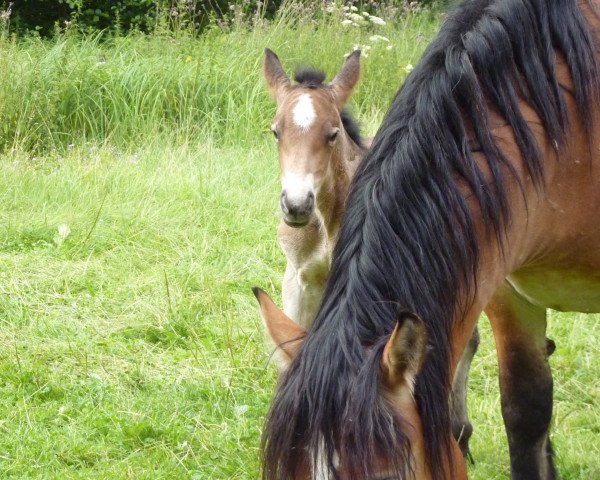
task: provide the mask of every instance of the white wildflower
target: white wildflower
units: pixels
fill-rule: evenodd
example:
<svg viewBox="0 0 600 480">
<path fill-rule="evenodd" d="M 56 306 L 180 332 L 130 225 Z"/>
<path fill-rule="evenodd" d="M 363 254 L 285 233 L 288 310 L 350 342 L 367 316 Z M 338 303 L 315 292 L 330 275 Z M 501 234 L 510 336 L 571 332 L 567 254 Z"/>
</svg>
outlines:
<svg viewBox="0 0 600 480">
<path fill-rule="evenodd" d="M 386 25 L 386 22 L 381 18 L 370 14 L 369 19 L 373 24 L 378 25 Z"/>
<path fill-rule="evenodd" d="M 391 44 L 387 46 L 386 49 L 387 50 L 391 50 L 393 48 L 393 44 L 392 46 Z"/>
<path fill-rule="evenodd" d="M 249 409 L 248 405 L 238 405 L 234 407 L 234 414 L 239 417 L 240 416 L 244 415 L 248 410 Z"/>
<path fill-rule="evenodd" d="M 352 5 L 349 8 L 349 10 L 353 12 L 357 12 L 358 10 L 358 8 L 356 6 Z"/>
<path fill-rule="evenodd" d="M 368 53 L 371 48 L 373 48 L 369 45 L 364 45 L 354 44 L 351 52 L 345 54 L 344 57 L 347 57 L 352 53 L 357 50 L 360 50 L 363 58 L 364 58 L 368 57 Z"/>
<path fill-rule="evenodd" d="M 354 22 L 352 20 L 346 19 L 344 20 L 342 20 L 341 24 L 344 26 L 354 25 Z"/>
<path fill-rule="evenodd" d="M 361 22 L 363 21 L 363 17 L 361 15 L 354 13 L 350 13 L 349 15 L 348 13 L 348 18 L 357 23 Z"/>
<path fill-rule="evenodd" d="M 62 238 L 66 238 L 71 232 L 70 227 L 67 225 L 69 224 L 60 224 L 58 227 L 58 233 Z"/>
<path fill-rule="evenodd" d="M 410 73 L 414 68 L 414 66 L 412 64 L 408 63 L 404 68 L 404 70 L 408 73 Z"/>
<path fill-rule="evenodd" d="M 381 35 L 373 35 L 369 37 L 369 40 L 373 42 L 380 42 L 380 41 L 388 43 L 391 41 L 386 37 Z"/>
<path fill-rule="evenodd" d="M 367 20 L 370 15 L 368 12 L 367 12 L 362 12 L 363 17 L 367 18 Z"/>
<path fill-rule="evenodd" d="M 58 226 L 57 233 L 54 238 L 54 243 L 58 246 L 62 245 L 71 232 L 70 227 L 66 224 L 63 223 Z"/>
</svg>

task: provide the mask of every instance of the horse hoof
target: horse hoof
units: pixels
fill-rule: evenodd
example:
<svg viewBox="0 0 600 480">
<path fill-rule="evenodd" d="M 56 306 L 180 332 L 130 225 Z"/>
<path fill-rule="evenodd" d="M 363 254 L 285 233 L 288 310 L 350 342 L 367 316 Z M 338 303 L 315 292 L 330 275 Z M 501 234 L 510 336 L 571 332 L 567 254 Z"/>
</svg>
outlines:
<svg viewBox="0 0 600 480">
<path fill-rule="evenodd" d="M 470 452 L 469 441 L 471 437 L 473 432 L 473 428 L 469 421 L 465 422 L 458 422 L 454 423 L 453 428 L 453 434 L 458 443 L 461 450 L 465 459 L 474 466 L 473 458 Z"/>
<path fill-rule="evenodd" d="M 473 466 L 475 465 L 475 462 L 473 457 L 467 445 L 466 449 L 466 453 L 464 450 L 463 453 L 465 458 L 468 463 Z"/>
<path fill-rule="evenodd" d="M 546 338 L 546 349 L 547 357 L 550 357 L 554 352 L 556 348 L 556 344 L 555 343 L 552 339 L 548 338 Z"/>
</svg>

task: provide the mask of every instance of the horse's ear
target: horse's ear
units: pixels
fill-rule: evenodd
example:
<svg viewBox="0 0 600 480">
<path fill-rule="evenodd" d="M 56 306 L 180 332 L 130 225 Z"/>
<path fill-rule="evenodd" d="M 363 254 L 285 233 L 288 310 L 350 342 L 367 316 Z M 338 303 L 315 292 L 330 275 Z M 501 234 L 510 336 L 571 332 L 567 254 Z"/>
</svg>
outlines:
<svg viewBox="0 0 600 480">
<path fill-rule="evenodd" d="M 354 50 L 347 58 L 341 70 L 332 81 L 330 84 L 335 94 L 337 104 L 340 109 L 345 105 L 360 77 L 360 50 Z"/>
<path fill-rule="evenodd" d="M 270 49 L 266 48 L 264 61 L 263 72 L 270 91 L 275 101 L 279 102 L 284 92 L 291 84 L 289 77 L 286 74 L 277 55 Z"/>
<path fill-rule="evenodd" d="M 425 357 L 427 344 L 427 332 L 423 321 L 416 315 L 404 311 L 399 317 L 398 321 L 384 349 L 382 363 L 387 385 L 393 388 L 405 383 L 412 389 L 415 378 L 421 368 Z"/>
<path fill-rule="evenodd" d="M 275 357 L 280 370 L 285 369 L 294 358 L 300 346 L 305 335 L 305 330 L 285 315 L 285 313 L 278 308 L 266 292 L 259 288 L 255 287 L 252 290 L 258 301 L 264 323 L 270 337 L 277 347 L 277 353 Z"/>
</svg>

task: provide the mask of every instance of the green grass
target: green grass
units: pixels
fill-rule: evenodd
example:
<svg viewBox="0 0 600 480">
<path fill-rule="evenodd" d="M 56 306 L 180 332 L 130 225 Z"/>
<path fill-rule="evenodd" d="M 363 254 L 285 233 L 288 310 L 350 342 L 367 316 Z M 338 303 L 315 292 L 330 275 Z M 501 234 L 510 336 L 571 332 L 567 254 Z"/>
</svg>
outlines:
<svg viewBox="0 0 600 480">
<path fill-rule="evenodd" d="M 567 480 L 600 478 L 600 445 L 597 440 L 600 433 L 600 382 L 598 363 L 600 356 L 600 315 L 568 314 L 549 311 L 548 336 L 556 341 L 557 348 L 550 360 L 554 379 L 554 411 L 551 437 L 554 444 L 557 468 L 561 478 Z M 497 376 L 498 372 L 493 337 L 487 319 L 483 317 L 480 324 L 482 342 L 472 368 L 468 401 L 470 416 L 475 429 L 471 445 L 476 464 L 470 468 L 470 479 L 509 479 L 508 447 L 500 412 L 500 402 Z"/>
<path fill-rule="evenodd" d="M 208 137 L 225 146 L 251 145 L 267 130 L 275 108 L 263 84 L 261 69 L 264 48 L 269 47 L 278 52 L 291 74 L 292 67 L 304 63 L 314 63 L 327 71 L 331 78 L 343 64 L 344 55 L 357 46 L 368 45 L 372 47 L 364 61 L 364 82 L 357 90 L 353 102 L 368 118 L 381 117 L 406 74 L 406 63 L 414 63 L 435 31 L 439 15 L 430 13 L 402 17 L 402 21 L 382 26 L 345 27 L 341 24 L 341 12 L 327 14 L 295 8 L 291 3 L 272 24 L 261 21 L 251 28 L 246 25 L 225 29 L 214 26 L 197 39 L 182 32 L 149 36 L 138 34 L 116 38 L 104 38 L 99 35 L 82 38 L 72 34 L 64 34 L 49 42 L 35 37 L 18 41 L 0 36 L 0 147 L 16 147 L 40 153 L 81 141 L 112 144 L 125 147 L 161 134 L 182 139 Z M 390 43 L 369 41 L 374 34 L 388 36 Z"/>
<path fill-rule="evenodd" d="M 0 470 L 2 478 L 53 479 L 257 479 L 259 436 L 276 380 L 251 287 L 257 284 L 278 296 L 285 260 L 275 240 L 279 186 L 275 147 L 267 132 L 274 107 L 259 76 L 263 47 L 275 48 L 288 68 L 302 60 L 324 67 L 331 77 L 354 44 L 365 44 L 373 33 L 388 35 L 394 48 L 374 46 L 364 62 L 364 77 L 352 105 L 369 134 L 374 132 L 394 92 L 436 29 L 438 15 L 425 13 L 377 28 L 344 28 L 334 19 L 287 11 L 281 18 L 253 29 L 241 24 L 229 30 L 212 29 L 198 40 L 186 35 L 133 36 L 109 40 L 64 35 L 51 41 L 1 39 L 0 48 L 0 219 Z M 553 429 L 559 469 L 564 479 L 600 478 L 600 381 L 597 367 L 600 356 L 599 316 L 552 314 L 549 334 L 559 345 L 551 361 L 555 371 L 555 417 Z M 475 431 L 472 446 L 477 465 L 469 470 L 473 479 L 508 478 L 508 453 L 499 411 L 495 356 L 488 326 L 482 321 L 482 346 L 473 368 L 469 404 Z"/>
<path fill-rule="evenodd" d="M 33 160 L 4 157 L 0 187 L 2 203 L 0 250 L 0 308 L 1 314 L 0 403 L 0 472 L 20 478 L 194 478 L 253 478 L 257 470 L 257 439 L 273 387 L 274 373 L 267 365 L 267 354 L 250 286 L 260 284 L 270 287 L 278 283 L 283 261 L 273 238 L 276 173 L 271 145 L 253 149 L 216 149 L 208 142 L 184 145 L 147 145 L 135 155 L 106 148 L 85 152 L 74 149 L 67 155 Z M 65 223 L 71 232 L 64 240 L 57 231 Z"/>
</svg>

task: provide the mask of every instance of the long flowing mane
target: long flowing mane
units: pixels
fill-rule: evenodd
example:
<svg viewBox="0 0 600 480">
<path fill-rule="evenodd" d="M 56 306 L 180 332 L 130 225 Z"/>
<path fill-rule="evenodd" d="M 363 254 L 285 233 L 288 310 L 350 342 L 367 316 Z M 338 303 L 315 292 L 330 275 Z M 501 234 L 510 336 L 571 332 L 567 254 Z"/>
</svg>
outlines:
<svg viewBox="0 0 600 480">
<path fill-rule="evenodd" d="M 403 419 L 394 415 L 380 392 L 378 372 L 383 347 L 401 310 L 409 310 L 421 316 L 428 330 L 429 352 L 415 387 L 415 397 L 423 425 L 425 446 L 430 469 L 435 479 L 446 478 L 451 436 L 448 406 L 450 339 L 453 317 L 463 306 L 458 301 L 474 293 L 479 247 L 475 233 L 475 221 L 459 184 L 470 189 L 490 234 L 500 238 L 510 215 L 505 187 L 508 183 L 521 181 L 494 138 L 487 113 L 492 109 L 501 115 L 511 127 L 528 173 L 539 188 L 544 186 L 544 162 L 534 136 L 520 111 L 519 102 L 524 100 L 536 112 L 559 157 L 569 129 L 564 89 L 555 77 L 556 50 L 561 52 L 569 67 L 574 87 L 573 94 L 583 123 L 589 131 L 600 91 L 594 39 L 575 0 L 470 0 L 448 15 L 439 33 L 399 91 L 367 155 L 354 178 L 324 299 L 313 325 L 281 383 L 268 416 L 263 437 L 264 466 L 263 479 L 293 479 L 303 462 L 326 462 L 335 476 L 335 451 L 341 454 L 350 479 L 364 478 L 374 455 L 383 454 L 394 462 L 397 477 L 405 478 L 411 448 L 403 431 Z M 487 163 L 484 168 L 476 162 L 469 136 Z"/>
</svg>

